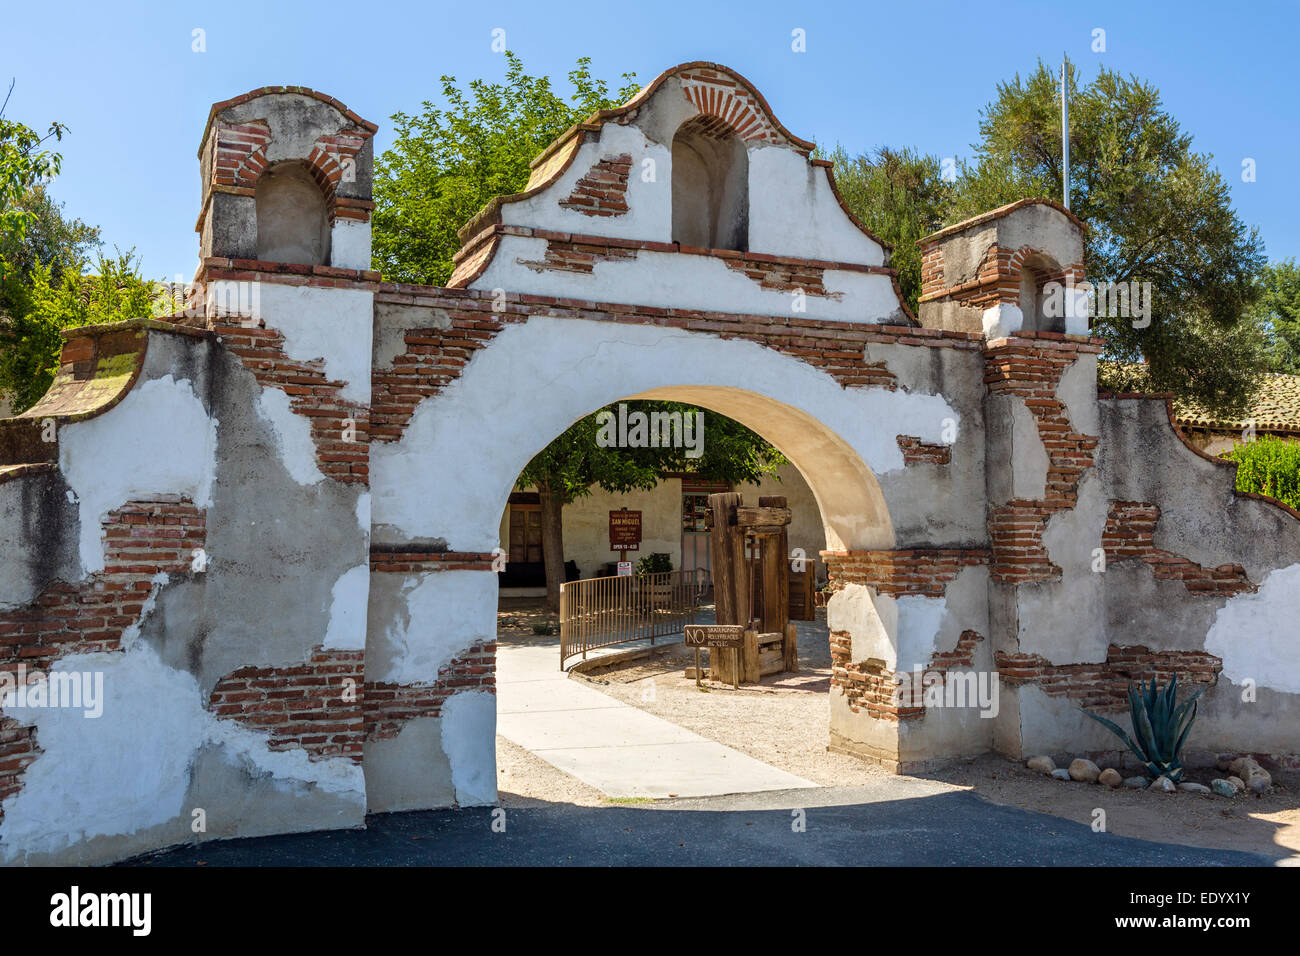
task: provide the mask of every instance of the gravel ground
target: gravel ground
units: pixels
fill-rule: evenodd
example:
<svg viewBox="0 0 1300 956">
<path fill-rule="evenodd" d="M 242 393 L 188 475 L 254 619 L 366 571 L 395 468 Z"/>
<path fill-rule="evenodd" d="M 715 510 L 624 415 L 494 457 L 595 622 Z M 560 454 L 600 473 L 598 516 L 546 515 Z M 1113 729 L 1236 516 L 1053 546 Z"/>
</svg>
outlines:
<svg viewBox="0 0 1300 956">
<path fill-rule="evenodd" d="M 694 665 L 694 652 L 678 644 L 668 652 L 619 666 L 571 676 L 606 694 L 778 768 L 825 786 L 864 785 L 887 774 L 878 768 L 851 757 L 828 752 L 830 654 L 824 609 L 818 609 L 818 621 L 797 623 L 800 669 L 798 673 L 767 676 L 757 685 L 742 684 L 738 691 L 727 684 L 705 681 L 706 690 L 697 689 L 694 680 L 684 677 L 686 667 Z M 500 631 L 503 640 L 530 633 L 533 620 L 546 619 L 544 612 L 521 604 L 502 609 L 501 617 L 514 623 Z M 524 774 L 522 761 L 508 785 L 532 798 L 563 799 L 549 789 L 562 784 Z M 531 757 L 511 744 L 510 749 Z M 498 753 L 504 752 L 499 738 Z"/>
<path fill-rule="evenodd" d="M 798 622 L 800 672 L 775 675 L 739 689 L 705 680 L 705 691 L 683 675 L 694 662 L 694 652 L 680 645 L 649 658 L 571 676 L 617 699 L 826 787 L 849 787 L 883 783 L 891 774 L 855 758 L 828 752 L 830 656 L 824 609 L 819 609 L 817 622 Z M 1106 810 L 1106 832 L 1148 840 L 1260 853 L 1300 864 L 1300 775 L 1275 772 L 1273 790 L 1264 797 L 1221 798 L 1182 793 L 1172 795 L 1108 789 L 1098 785 L 1058 781 L 1030 771 L 1017 761 L 991 755 L 953 765 L 924 778 L 957 789 L 968 789 L 989 802 L 1035 811 L 1090 825 L 1096 808 Z M 509 742 L 498 737 L 499 783 L 505 799 L 520 807 L 569 802 L 586 806 L 609 805 L 609 798 Z M 521 603 L 502 609 L 502 638 L 516 640 L 531 636 L 533 620 L 555 620 L 539 608 Z M 1218 772 L 1190 770 L 1187 779 L 1208 784 Z"/>
</svg>

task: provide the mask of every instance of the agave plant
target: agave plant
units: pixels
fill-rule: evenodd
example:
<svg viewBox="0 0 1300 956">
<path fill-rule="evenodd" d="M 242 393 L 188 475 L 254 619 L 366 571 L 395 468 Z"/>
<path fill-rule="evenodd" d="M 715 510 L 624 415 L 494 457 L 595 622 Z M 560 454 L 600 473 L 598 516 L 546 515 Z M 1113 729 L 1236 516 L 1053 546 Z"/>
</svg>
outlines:
<svg viewBox="0 0 1300 956">
<path fill-rule="evenodd" d="M 1183 775 L 1181 756 L 1185 741 L 1197 714 L 1197 699 L 1205 690 L 1199 690 L 1181 704 L 1177 704 L 1177 674 L 1161 689 L 1153 677 L 1148 687 L 1141 679 L 1136 687 L 1131 681 L 1128 688 L 1130 716 L 1133 730 L 1133 739 L 1115 722 L 1084 710 L 1085 714 L 1107 727 L 1121 739 L 1154 777 L 1165 776 L 1176 784 Z"/>
</svg>

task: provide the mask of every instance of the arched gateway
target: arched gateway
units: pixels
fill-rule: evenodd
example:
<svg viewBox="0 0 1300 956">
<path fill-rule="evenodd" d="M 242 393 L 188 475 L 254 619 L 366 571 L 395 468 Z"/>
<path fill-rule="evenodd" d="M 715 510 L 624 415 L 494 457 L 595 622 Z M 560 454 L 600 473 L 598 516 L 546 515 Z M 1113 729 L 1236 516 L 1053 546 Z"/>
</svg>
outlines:
<svg viewBox="0 0 1300 956">
<path fill-rule="evenodd" d="M 576 419 L 621 398 L 678 398 L 727 415 L 763 434 L 800 468 L 822 512 L 833 594 L 828 611 L 834 665 L 829 746 L 903 770 L 991 750 L 1011 754 L 1111 746 L 1075 705 L 1110 707 L 1130 674 L 1160 671 L 1207 684 L 1203 747 L 1261 752 L 1291 755 L 1300 713 L 1295 641 L 1265 634 L 1300 571 L 1300 522 L 1272 503 L 1232 495 L 1230 469 L 1199 457 L 1169 427 L 1163 400 L 1098 398 L 1086 310 L 1071 293 L 1052 315 L 1048 286 L 1082 279 L 1082 224 L 1052 202 L 1018 202 L 924 239 L 920 320 L 900 300 L 887 249 L 842 206 L 829 165 L 783 127 L 746 79 L 713 63 L 689 63 L 667 71 L 626 104 L 575 126 L 539 155 L 526 191 L 494 200 L 466 228 L 448 288 L 387 284 L 368 268 L 373 126 L 331 98 L 300 87 L 265 88 L 214 106 L 203 138 L 200 293 L 186 315 L 69 332 L 55 386 L 33 410 L 0 424 L 0 676 L 40 671 L 48 691 L 101 684 L 99 717 L 10 695 L 0 711 L 0 858 L 7 862 L 102 861 L 193 838 L 199 810 L 209 838 L 362 824 L 365 813 L 494 801 L 495 546 L 510 487 L 529 458 Z M 952 685 L 1000 672 L 996 707 L 958 706 L 898 693 L 915 672 Z M 1250 678 L 1272 688 L 1268 701 L 1244 710 L 1233 685 Z M 1113 562 L 1103 575 L 1092 568 L 1099 549 Z"/>
</svg>

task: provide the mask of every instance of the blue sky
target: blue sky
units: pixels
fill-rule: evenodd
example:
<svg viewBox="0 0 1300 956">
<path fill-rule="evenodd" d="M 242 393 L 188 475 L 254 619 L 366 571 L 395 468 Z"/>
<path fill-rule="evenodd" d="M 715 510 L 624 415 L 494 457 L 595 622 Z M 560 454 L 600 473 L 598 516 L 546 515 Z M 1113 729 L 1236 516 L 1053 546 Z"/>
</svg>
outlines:
<svg viewBox="0 0 1300 956">
<path fill-rule="evenodd" d="M 440 74 L 499 79 L 505 62 L 490 46 L 497 27 L 531 73 L 563 78 L 578 56 L 590 55 L 595 73 L 612 81 L 627 70 L 644 83 L 674 63 L 705 58 L 732 66 L 757 85 L 788 129 L 827 147 L 839 142 L 851 151 L 908 144 L 944 157 L 969 155 L 981 108 L 991 99 L 998 81 L 1032 70 L 1039 56 L 1056 65 L 1066 51 L 1087 81 L 1103 65 L 1153 82 L 1200 152 L 1211 153 L 1231 185 L 1234 205 L 1245 222 L 1259 227 L 1270 259 L 1300 257 L 1300 195 L 1292 175 L 1300 152 L 1300 113 L 1294 45 L 1300 9 L 1293 1 L 1241 5 L 1187 1 L 1167 3 L 925 2 L 866 3 L 716 2 L 591 3 L 271 2 L 243 4 L 227 15 L 223 3 L 128 3 L 7 3 L 0 32 L 0 78 L 18 80 L 6 115 L 43 130 L 52 119 L 67 124 L 63 172 L 52 189 L 68 212 L 102 228 L 106 246 L 136 247 L 148 276 L 191 279 L 197 258 L 196 220 L 200 189 L 196 153 L 210 104 L 263 85 L 298 84 L 325 91 L 379 125 L 378 150 L 391 143 L 390 115 L 438 97 Z M 805 30 L 807 52 L 791 52 L 791 30 Z M 1241 162 L 1255 159 L 1257 181 L 1242 182 Z M 1093 29 L 1105 29 L 1106 52 L 1092 52 Z M 193 29 L 206 32 L 206 53 L 192 52 Z"/>
</svg>

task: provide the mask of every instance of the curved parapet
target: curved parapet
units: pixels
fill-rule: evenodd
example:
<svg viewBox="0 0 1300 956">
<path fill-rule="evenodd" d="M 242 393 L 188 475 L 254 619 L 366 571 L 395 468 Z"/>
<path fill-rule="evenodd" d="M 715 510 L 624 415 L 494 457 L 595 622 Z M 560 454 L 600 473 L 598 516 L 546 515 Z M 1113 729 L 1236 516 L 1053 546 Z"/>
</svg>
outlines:
<svg viewBox="0 0 1300 956">
<path fill-rule="evenodd" d="M 64 343 L 57 372 L 49 391 L 32 407 L 15 418 L 0 420 L 0 482 L 32 472 L 34 466 L 50 464 L 58 461 L 58 436 L 62 425 L 85 420 L 102 414 L 118 404 L 134 386 L 143 367 L 151 329 L 205 338 L 206 333 L 151 319 L 138 319 L 125 322 L 81 327 L 63 331 Z"/>
<path fill-rule="evenodd" d="M 500 289 L 558 297 L 828 319 L 842 322 L 912 324 L 914 319 L 898 292 L 895 271 L 888 264 L 890 248 L 850 211 L 836 187 L 829 161 L 811 158 L 814 144 L 793 135 L 777 120 L 760 92 L 741 75 L 714 62 L 691 62 L 668 69 L 620 107 L 597 112 L 561 135 L 534 160 L 530 177 L 522 192 L 494 198 L 458 232 L 461 242 L 449 288 Z"/>
</svg>

